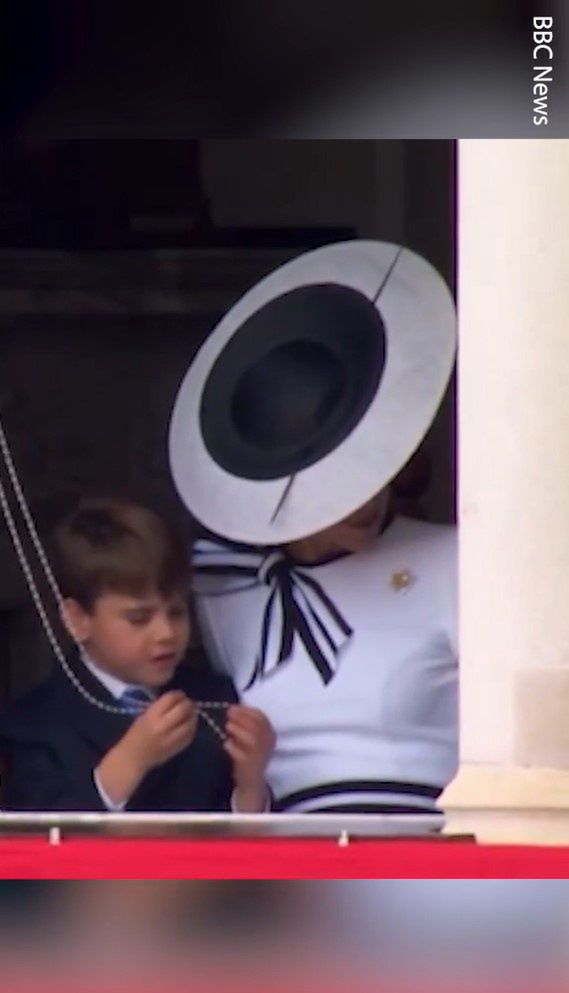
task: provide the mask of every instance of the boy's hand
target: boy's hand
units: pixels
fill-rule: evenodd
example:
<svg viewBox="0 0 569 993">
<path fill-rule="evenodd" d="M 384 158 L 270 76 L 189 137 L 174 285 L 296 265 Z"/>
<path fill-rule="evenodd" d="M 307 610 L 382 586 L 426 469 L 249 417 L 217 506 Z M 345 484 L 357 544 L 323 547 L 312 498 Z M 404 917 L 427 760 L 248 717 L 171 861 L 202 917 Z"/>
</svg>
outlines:
<svg viewBox="0 0 569 993">
<path fill-rule="evenodd" d="M 233 705 L 228 708 L 225 728 L 227 736 L 227 740 L 224 746 L 232 761 L 236 803 L 240 812 L 261 812 L 266 809 L 267 793 L 264 777 L 266 766 L 275 744 L 275 733 L 267 717 L 260 710 L 240 705 Z"/>
<path fill-rule="evenodd" d="M 164 694 L 148 706 L 146 710 L 135 720 L 119 743 L 131 757 L 143 775 L 155 767 L 164 763 L 190 745 L 196 733 L 198 716 L 195 704 L 182 691 L 171 691 Z"/>
<path fill-rule="evenodd" d="M 195 704 L 180 691 L 170 691 L 157 699 L 135 720 L 120 740 L 105 756 L 96 770 L 96 780 L 108 798 L 116 805 L 125 805 L 148 772 L 154 767 L 162 764 L 191 744 L 196 732 L 198 716 Z"/>
</svg>

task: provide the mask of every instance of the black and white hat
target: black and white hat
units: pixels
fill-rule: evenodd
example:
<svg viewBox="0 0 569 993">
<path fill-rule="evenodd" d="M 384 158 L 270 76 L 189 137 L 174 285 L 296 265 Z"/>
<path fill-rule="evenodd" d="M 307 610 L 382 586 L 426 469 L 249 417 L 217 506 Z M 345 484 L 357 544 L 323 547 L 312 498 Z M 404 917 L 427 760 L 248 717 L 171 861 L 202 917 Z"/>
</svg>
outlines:
<svg viewBox="0 0 569 993">
<path fill-rule="evenodd" d="M 280 267 L 245 294 L 216 327 L 195 358 L 178 392 L 170 428 L 170 462 L 175 484 L 190 512 L 210 530 L 232 540 L 274 546 L 312 534 L 343 519 L 389 483 L 411 456 L 427 432 L 442 399 L 453 366 L 455 347 L 455 308 L 449 289 L 437 271 L 423 258 L 397 245 L 356 239 L 309 252 Z"/>
</svg>

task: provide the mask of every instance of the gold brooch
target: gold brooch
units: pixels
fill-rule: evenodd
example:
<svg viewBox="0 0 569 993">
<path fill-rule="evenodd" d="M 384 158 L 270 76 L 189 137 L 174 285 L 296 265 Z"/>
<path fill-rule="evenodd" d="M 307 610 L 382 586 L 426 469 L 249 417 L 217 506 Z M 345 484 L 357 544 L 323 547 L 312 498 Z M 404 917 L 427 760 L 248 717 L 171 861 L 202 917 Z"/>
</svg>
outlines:
<svg viewBox="0 0 569 993">
<path fill-rule="evenodd" d="M 399 592 L 408 588 L 413 583 L 414 579 L 413 575 L 407 570 L 403 570 L 392 573 L 390 584 L 395 591 Z"/>
</svg>

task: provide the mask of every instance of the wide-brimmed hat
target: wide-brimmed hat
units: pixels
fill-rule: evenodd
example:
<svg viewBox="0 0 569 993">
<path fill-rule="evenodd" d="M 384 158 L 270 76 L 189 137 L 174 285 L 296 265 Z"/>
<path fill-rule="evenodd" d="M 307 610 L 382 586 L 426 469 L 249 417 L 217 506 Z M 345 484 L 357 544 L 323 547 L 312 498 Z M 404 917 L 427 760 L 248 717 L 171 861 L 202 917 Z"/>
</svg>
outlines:
<svg viewBox="0 0 569 993">
<path fill-rule="evenodd" d="M 229 539 L 274 546 L 312 534 L 343 519 L 388 484 L 407 461 L 427 432 L 445 392 L 455 357 L 455 308 L 449 289 L 439 274 L 425 259 L 398 245 L 356 239 L 309 252 L 280 267 L 245 294 L 217 325 L 192 362 L 178 393 L 170 426 L 170 462 L 175 484 L 187 508 L 208 529 Z"/>
</svg>

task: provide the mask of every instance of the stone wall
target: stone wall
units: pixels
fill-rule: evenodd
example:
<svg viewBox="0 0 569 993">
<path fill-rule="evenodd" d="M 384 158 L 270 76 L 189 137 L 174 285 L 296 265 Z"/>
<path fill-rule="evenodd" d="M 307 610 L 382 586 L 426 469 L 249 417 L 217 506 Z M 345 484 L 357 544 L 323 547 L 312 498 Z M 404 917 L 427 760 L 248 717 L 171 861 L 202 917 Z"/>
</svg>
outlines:
<svg viewBox="0 0 569 993">
<path fill-rule="evenodd" d="M 236 252 L 221 251 L 118 253 L 0 252 L 0 412 L 27 495 L 42 534 L 46 535 L 61 512 L 77 495 L 110 493 L 135 498 L 170 516 L 188 531 L 192 525 L 176 494 L 168 472 L 166 440 L 170 415 L 177 388 L 201 342 L 227 308 L 250 286 L 287 257 L 286 251 L 240 250 Z M 36 618 L 3 521 L 0 527 L 0 696 L 15 695 L 46 672 L 52 657 Z"/>
</svg>

